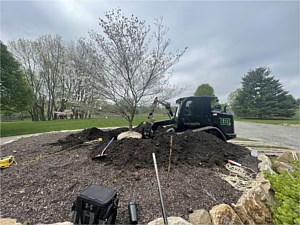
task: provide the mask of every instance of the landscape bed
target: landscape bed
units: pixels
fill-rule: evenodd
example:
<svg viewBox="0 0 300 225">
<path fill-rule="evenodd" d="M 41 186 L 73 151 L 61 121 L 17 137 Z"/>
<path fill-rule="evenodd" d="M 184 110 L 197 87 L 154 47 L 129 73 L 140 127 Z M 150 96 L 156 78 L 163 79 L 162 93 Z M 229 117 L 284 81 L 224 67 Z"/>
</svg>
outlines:
<svg viewBox="0 0 300 225">
<path fill-rule="evenodd" d="M 91 184 L 114 188 L 118 191 L 119 201 L 117 224 L 129 224 L 128 204 L 134 200 L 138 206 L 138 223 L 145 223 L 162 216 L 152 156 L 154 152 L 156 156 L 165 205 L 168 216 L 179 216 L 187 219 L 192 210 L 203 209 L 209 210 L 215 205 L 223 203 L 229 204 L 235 203 L 242 194 L 219 177 L 217 172 L 228 173 L 224 166 L 229 158 L 257 171 L 258 159 L 251 156 L 249 150 L 243 147 L 222 141 L 208 133 L 187 131 L 178 135 L 170 133 L 158 132 L 154 139 L 135 139 L 129 138 L 116 141 L 117 135 L 128 128 L 120 128 L 112 130 L 103 130 L 92 128 L 75 133 L 60 133 L 46 134 L 20 139 L 14 142 L 1 146 L 2 155 L 14 155 L 18 164 L 1 171 L 1 217 L 15 218 L 18 222 L 31 224 L 70 221 L 70 216 L 72 204 L 78 194 Z M 95 160 L 91 159 L 100 153 L 112 138 L 115 139 L 107 149 L 105 158 Z M 141 132 L 141 126 L 137 126 L 134 131 Z M 102 141 L 95 141 L 89 144 L 84 143 L 102 138 Z M 171 162 L 169 165 L 170 148 L 172 148 Z M 172 134 L 173 143 L 170 147 L 170 138 Z M 167 171 L 171 164 L 171 170 Z"/>
</svg>

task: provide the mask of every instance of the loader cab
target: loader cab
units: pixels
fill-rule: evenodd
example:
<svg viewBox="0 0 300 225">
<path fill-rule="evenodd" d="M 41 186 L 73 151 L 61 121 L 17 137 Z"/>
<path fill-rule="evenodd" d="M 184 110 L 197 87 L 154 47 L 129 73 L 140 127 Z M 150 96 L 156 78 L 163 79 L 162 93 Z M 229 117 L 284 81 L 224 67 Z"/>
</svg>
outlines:
<svg viewBox="0 0 300 225">
<path fill-rule="evenodd" d="M 212 134 L 224 140 L 228 140 L 236 137 L 236 134 L 234 132 L 234 126 L 233 115 L 226 112 L 226 106 L 222 112 L 221 107 L 218 103 L 218 98 L 214 96 L 202 96 L 198 97 L 192 96 L 193 97 L 181 98 L 176 101 L 177 105 L 177 109 L 174 120 L 175 121 L 174 126 L 175 130 L 179 132 L 184 131 L 190 129 L 192 130 L 200 128 L 207 132 Z"/>
<path fill-rule="evenodd" d="M 177 109 L 175 115 L 175 129 L 180 132 L 189 129 L 193 129 L 202 127 L 207 126 L 211 126 L 212 122 L 211 101 L 216 100 L 216 97 L 210 96 L 205 96 L 197 97 L 191 96 L 193 97 L 181 98 L 176 101 L 177 107 Z"/>
</svg>

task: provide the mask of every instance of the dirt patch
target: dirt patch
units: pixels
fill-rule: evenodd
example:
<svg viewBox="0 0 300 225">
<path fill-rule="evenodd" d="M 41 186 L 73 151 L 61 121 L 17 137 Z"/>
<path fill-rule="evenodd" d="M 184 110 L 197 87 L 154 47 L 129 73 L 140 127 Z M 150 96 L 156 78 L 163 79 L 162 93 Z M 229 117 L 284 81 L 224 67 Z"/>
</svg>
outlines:
<svg viewBox="0 0 300 225">
<path fill-rule="evenodd" d="M 33 224 L 40 222 L 45 223 L 52 223 L 70 220 L 70 209 L 78 193 L 91 184 L 96 184 L 117 189 L 119 194 L 120 206 L 118 210 L 117 223 L 122 224 L 130 222 L 127 207 L 130 201 L 135 200 L 138 205 L 139 223 L 146 223 L 161 216 L 158 193 L 152 157 L 152 152 L 156 153 L 166 209 L 169 216 L 179 216 L 186 218 L 191 211 L 202 208 L 209 210 L 212 206 L 222 203 L 232 204 L 236 202 L 242 194 L 217 176 L 217 171 L 223 170 L 227 159 L 234 160 L 257 171 L 257 159 L 251 156 L 247 149 L 233 144 L 224 142 L 206 133 L 195 133 L 188 131 L 179 135 L 168 133 L 158 133 L 154 139 L 130 139 L 114 140 L 107 150 L 107 157 L 103 160 L 92 160 L 92 157 L 100 153 L 108 142 L 127 128 L 122 128 L 108 131 L 93 128 L 70 134 L 59 133 L 42 135 L 19 140 L 2 146 L 2 155 L 13 154 L 19 165 L 1 171 L 1 216 L 15 218 L 22 223 L 26 222 Z M 171 160 L 171 171 L 167 181 L 170 149 L 170 138 L 172 134 L 173 140 Z M 102 142 L 95 142 L 89 145 L 83 143 L 102 137 Z"/>
</svg>

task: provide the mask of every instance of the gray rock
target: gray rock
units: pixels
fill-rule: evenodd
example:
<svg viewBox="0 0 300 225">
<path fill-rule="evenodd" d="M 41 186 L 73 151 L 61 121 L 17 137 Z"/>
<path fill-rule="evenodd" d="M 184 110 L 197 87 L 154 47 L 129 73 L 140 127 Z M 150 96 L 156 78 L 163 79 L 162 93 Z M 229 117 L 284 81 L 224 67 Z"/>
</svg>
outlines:
<svg viewBox="0 0 300 225">
<path fill-rule="evenodd" d="M 299 152 L 285 151 L 276 159 L 274 163 L 277 171 L 280 172 L 290 170 L 292 169 L 292 162 L 299 160 L 300 160 L 300 154 Z"/>
<path fill-rule="evenodd" d="M 72 222 L 64 221 L 66 222 L 61 222 L 50 224 L 45 224 L 39 223 L 35 225 L 73 225 L 73 223 Z"/>
<path fill-rule="evenodd" d="M 262 202 L 270 209 L 273 204 L 274 206 L 275 200 L 274 193 L 275 192 L 271 191 L 271 185 L 269 181 L 265 179 L 263 172 L 259 173 L 254 181 L 253 181 L 251 190 L 248 192 L 251 193 L 255 192 L 259 197 Z"/>
<path fill-rule="evenodd" d="M 237 214 L 244 224 L 248 224 L 252 225 L 259 224 L 272 224 L 272 216 L 271 212 L 266 206 L 260 199 L 258 195 L 254 192 L 252 193 L 247 193 L 243 194 L 236 204 L 233 204 L 233 208 Z"/>
<path fill-rule="evenodd" d="M 258 164 L 258 167 L 260 171 L 264 171 L 264 170 L 272 174 L 274 174 L 275 173 L 272 168 L 272 164 L 269 158 L 270 157 L 265 156 L 267 155 L 259 154 L 258 157 L 258 159 L 262 162 Z"/>
<path fill-rule="evenodd" d="M 221 204 L 213 207 L 209 212 L 212 220 L 212 223 L 215 225 L 232 225 L 243 224 L 241 220 L 237 214 L 229 205 L 225 204 Z"/>
<path fill-rule="evenodd" d="M 171 225 L 192 225 L 192 224 L 185 220 L 180 217 L 168 217 L 168 224 Z M 148 225 L 164 225 L 164 221 L 163 218 L 159 218 L 157 219 L 156 219 L 148 223 Z"/>
<path fill-rule="evenodd" d="M 211 225 L 212 223 L 209 212 L 203 209 L 199 209 L 201 210 L 195 210 L 193 213 L 189 214 L 189 222 L 193 224 L 194 225 Z"/>
<path fill-rule="evenodd" d="M 0 224 L 3 225 L 23 225 L 21 223 L 17 223 L 16 220 L 17 219 L 5 218 L 0 218 Z"/>
</svg>

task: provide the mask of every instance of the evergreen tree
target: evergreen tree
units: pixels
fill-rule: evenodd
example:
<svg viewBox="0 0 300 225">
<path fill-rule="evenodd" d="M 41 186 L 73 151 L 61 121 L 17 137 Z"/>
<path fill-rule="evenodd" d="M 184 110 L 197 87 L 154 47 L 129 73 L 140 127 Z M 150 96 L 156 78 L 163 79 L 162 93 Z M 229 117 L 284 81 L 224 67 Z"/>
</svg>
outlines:
<svg viewBox="0 0 300 225">
<path fill-rule="evenodd" d="M 32 105 L 33 101 L 33 93 L 28 84 L 25 78 L 24 74 L 20 68 L 20 65 L 8 50 L 6 45 L 4 45 L 0 40 L 1 50 L 1 80 L 0 84 L 1 90 L 1 111 L 8 111 L 19 112 L 27 110 Z"/>
<path fill-rule="evenodd" d="M 206 83 L 204 84 L 199 85 L 194 94 L 194 96 L 215 96 L 215 95 L 213 87 Z"/>
<path fill-rule="evenodd" d="M 229 111 L 233 111 L 234 106 L 235 102 L 235 101 L 241 90 L 239 87 L 238 89 L 237 89 L 229 94 L 227 98 L 227 100 L 228 108 L 231 110 Z"/>
<path fill-rule="evenodd" d="M 253 70 L 249 70 L 247 74 L 242 78 L 242 89 L 236 97 L 234 101 L 233 108 L 234 111 L 237 116 L 245 117 L 260 118 L 283 117 L 292 117 L 295 113 L 296 105 L 296 101 L 293 96 L 288 94 L 288 91 L 284 91 L 282 84 L 276 79 L 272 76 L 270 76 L 271 70 L 267 67 L 260 67 Z"/>
</svg>

